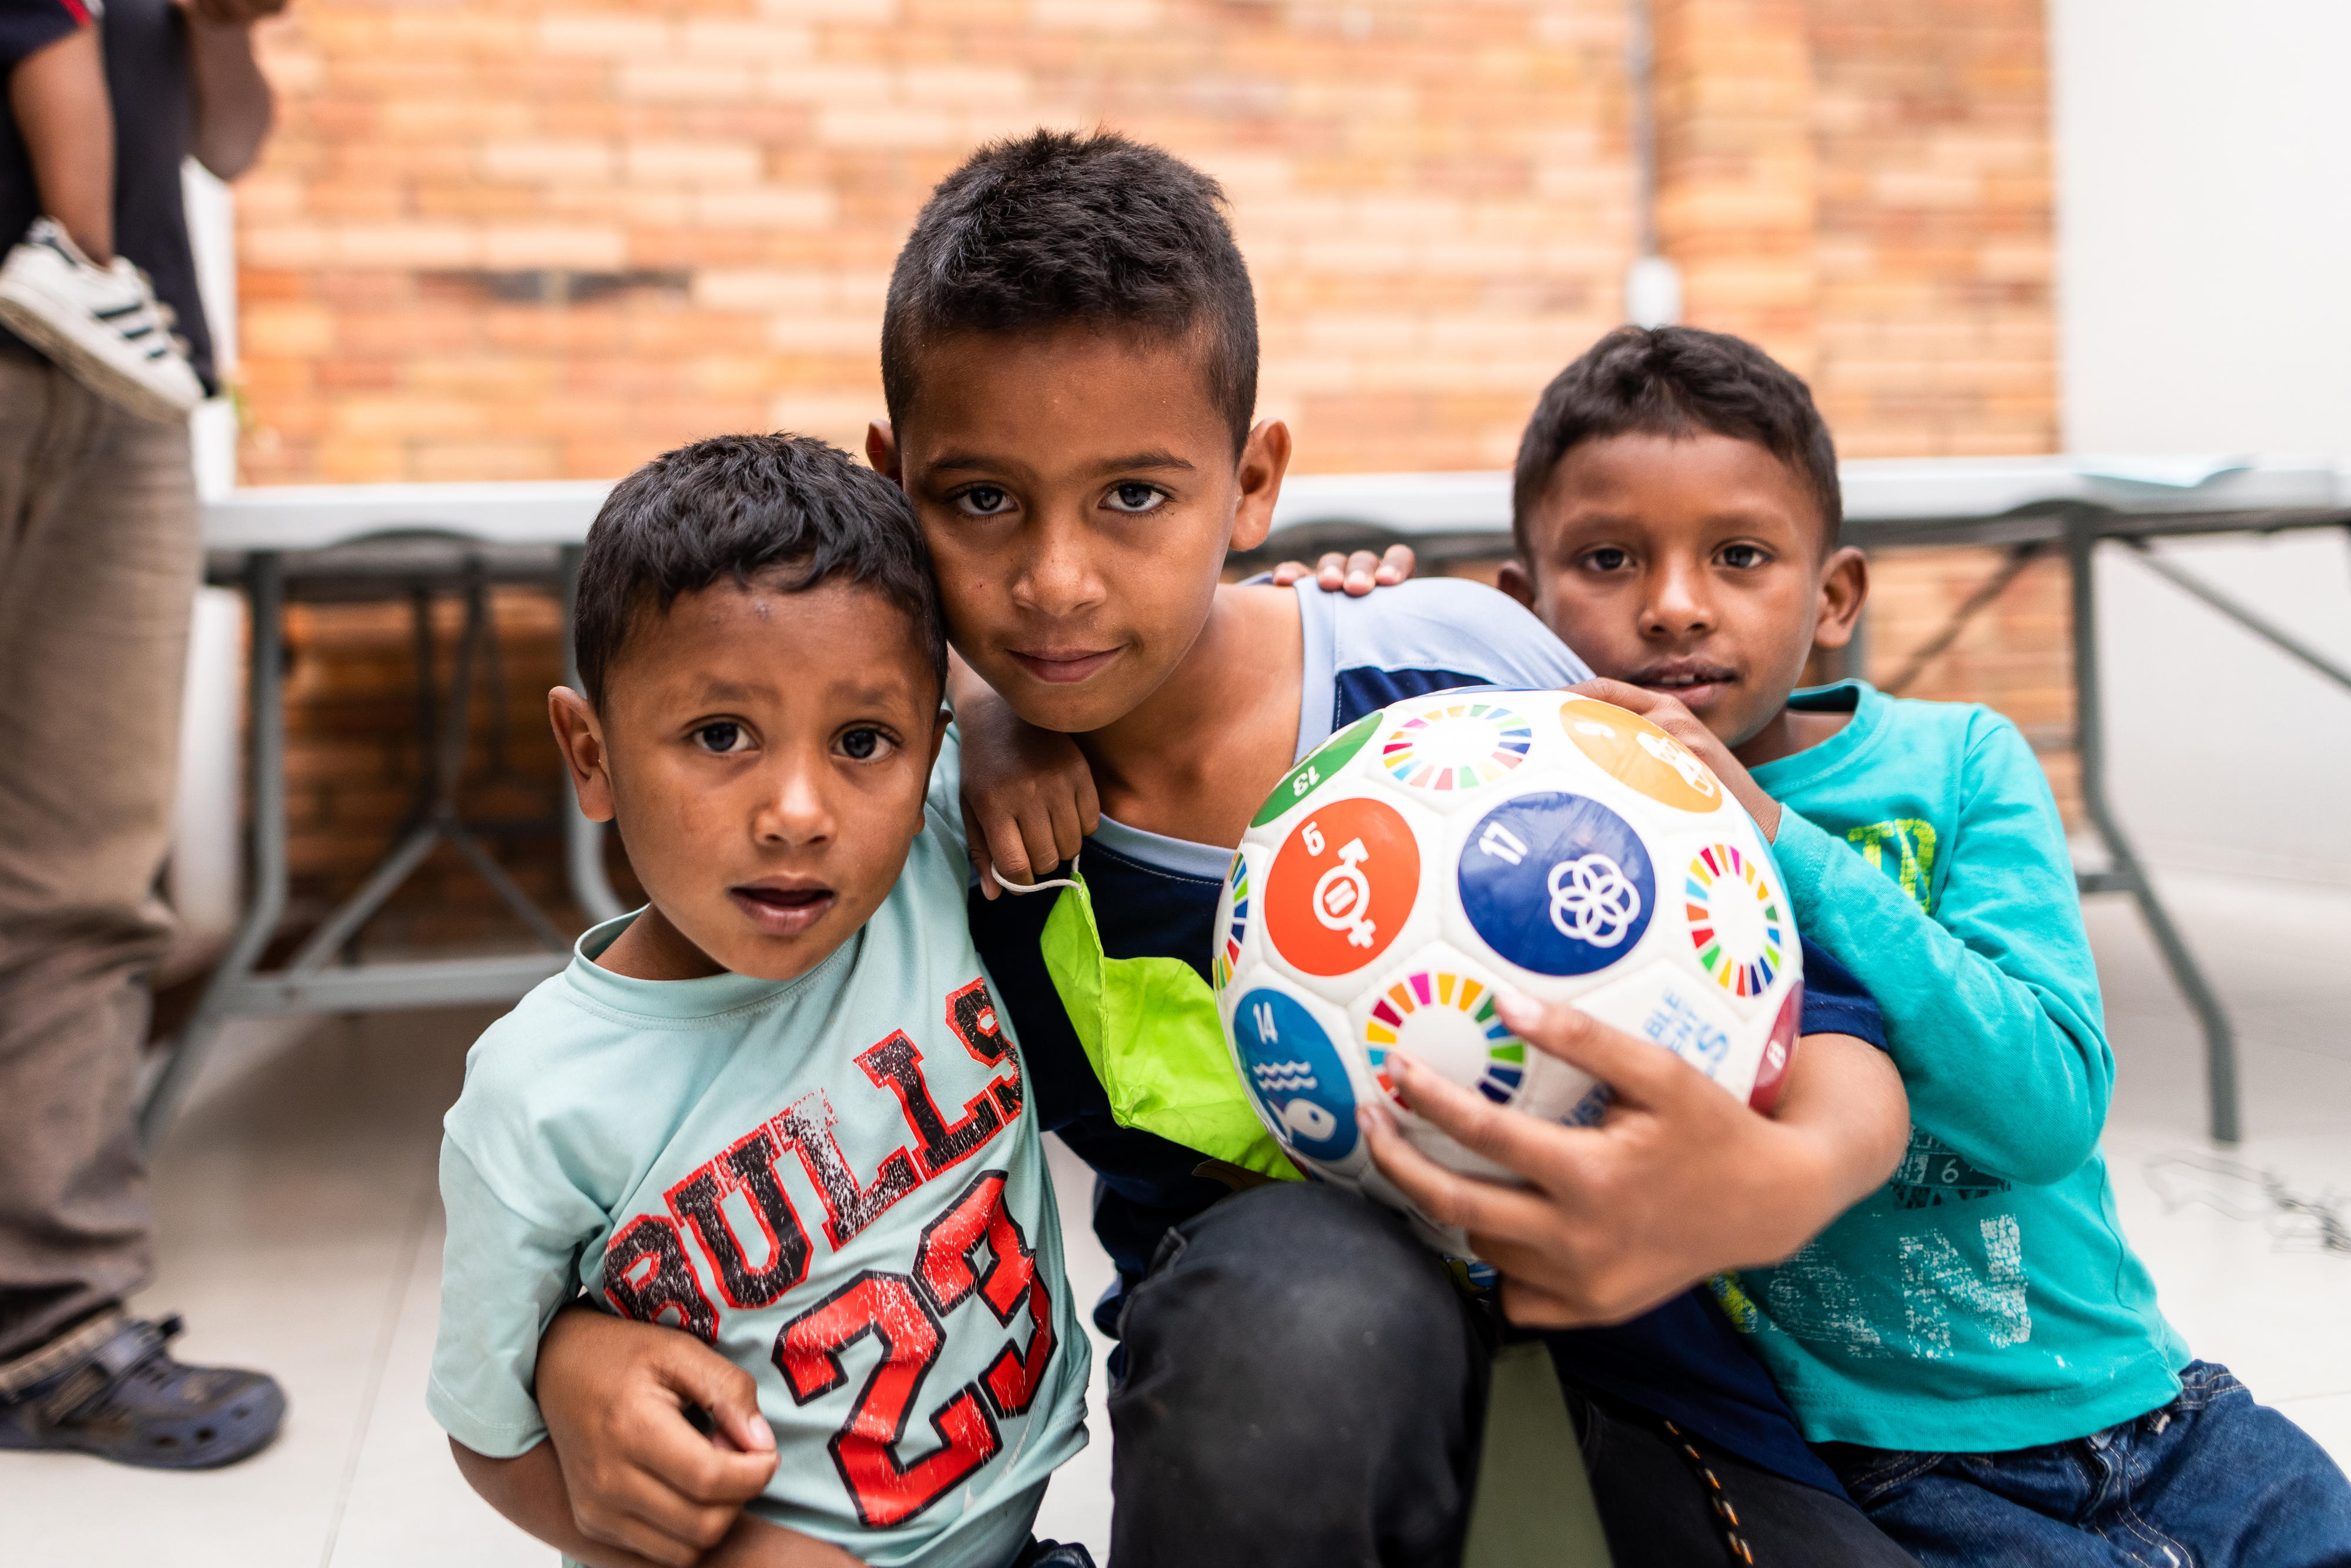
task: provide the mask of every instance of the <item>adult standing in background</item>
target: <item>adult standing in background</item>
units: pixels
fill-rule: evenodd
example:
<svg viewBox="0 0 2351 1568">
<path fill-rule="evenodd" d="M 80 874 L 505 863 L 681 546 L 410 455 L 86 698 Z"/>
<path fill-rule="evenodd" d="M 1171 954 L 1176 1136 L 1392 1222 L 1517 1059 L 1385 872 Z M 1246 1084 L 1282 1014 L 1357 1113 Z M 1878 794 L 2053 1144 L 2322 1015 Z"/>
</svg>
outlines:
<svg viewBox="0 0 2351 1568">
<path fill-rule="evenodd" d="M 168 847 L 183 670 L 201 549 L 187 423 L 141 418 L 105 402 L 16 339 L 0 332 L 0 1448 L 78 1448 L 131 1464 L 185 1469 L 227 1463 L 256 1450 L 276 1432 L 286 1402 L 264 1374 L 182 1366 L 165 1349 L 178 1324 L 131 1319 L 120 1303 L 149 1277 L 152 1217 L 133 1102 L 149 1004 L 144 977 L 168 945 L 172 924 L 153 888 Z M 208 392 L 217 389 L 183 204 L 180 167 L 189 155 L 225 180 L 251 166 L 269 129 L 273 99 L 250 48 L 252 24 L 284 9 L 286 0 L 105 0 L 101 39 L 115 128 L 115 249 L 150 275 Z M 0 127 L 0 252 L 18 242 L 39 214 L 27 154 L 12 119 Z"/>
</svg>

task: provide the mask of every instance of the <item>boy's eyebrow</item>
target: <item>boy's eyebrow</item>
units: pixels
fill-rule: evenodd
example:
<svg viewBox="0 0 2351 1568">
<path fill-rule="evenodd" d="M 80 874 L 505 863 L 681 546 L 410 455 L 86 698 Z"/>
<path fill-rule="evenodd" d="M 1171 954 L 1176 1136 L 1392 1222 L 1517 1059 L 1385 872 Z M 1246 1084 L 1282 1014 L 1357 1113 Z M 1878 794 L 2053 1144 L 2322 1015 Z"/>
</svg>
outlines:
<svg viewBox="0 0 2351 1568">
<path fill-rule="evenodd" d="M 1103 471 L 1146 469 L 1169 469 L 1188 472 L 1195 471 L 1195 465 L 1179 455 L 1165 450 L 1153 449 L 1109 460 L 1097 466 Z"/>
<path fill-rule="evenodd" d="M 904 695 L 904 684 L 891 681 L 875 682 L 847 674 L 830 683 L 822 688 L 828 696 L 858 704 L 882 706 Z M 700 685 L 694 699 L 696 704 L 740 702 L 773 696 L 777 689 L 772 685 L 758 685 L 723 679 L 708 679 Z"/>
<path fill-rule="evenodd" d="M 1099 472 L 1156 470 L 1196 471 L 1196 465 L 1179 455 L 1163 449 L 1153 449 L 1104 460 L 1094 465 Z M 997 472 L 1008 465 L 1002 461 L 980 453 L 950 452 L 928 465 L 928 471 L 935 474 L 951 471 Z"/>
</svg>

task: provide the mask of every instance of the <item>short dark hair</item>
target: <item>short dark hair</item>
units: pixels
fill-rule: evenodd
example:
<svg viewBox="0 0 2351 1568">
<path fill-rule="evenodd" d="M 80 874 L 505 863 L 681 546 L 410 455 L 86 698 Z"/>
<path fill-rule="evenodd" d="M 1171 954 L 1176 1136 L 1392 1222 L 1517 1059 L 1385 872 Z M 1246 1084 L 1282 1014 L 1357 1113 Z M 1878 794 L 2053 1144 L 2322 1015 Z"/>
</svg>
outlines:
<svg viewBox="0 0 2351 1568">
<path fill-rule="evenodd" d="M 679 597 L 727 579 L 746 587 L 757 577 L 781 576 L 786 591 L 798 592 L 837 579 L 876 589 L 897 608 L 943 684 L 946 660 L 944 621 L 927 551 L 910 504 L 899 487 L 836 447 L 813 438 L 780 434 L 714 436 L 661 455 L 622 480 L 613 488 L 588 532 L 577 591 L 573 643 L 580 679 L 590 702 L 601 707 L 607 680 L 635 619 L 650 608 L 665 614 Z"/>
<path fill-rule="evenodd" d="M 897 256 L 887 297 L 881 350 L 884 398 L 893 423 L 901 421 L 915 401 L 918 361 L 925 340 L 955 332 L 1016 333 L 1079 323 L 1176 340 L 1196 335 L 1207 396 L 1230 425 L 1237 456 L 1246 441 L 1255 408 L 1259 351 L 1257 318 L 1249 277 L 1223 214 L 1224 193 L 1216 180 L 1162 150 L 1103 130 L 1087 134 L 1043 130 L 985 145 L 938 184 Z"/>
<path fill-rule="evenodd" d="M 1529 531 L 1531 517 L 1562 459 L 1578 444 L 1628 433 L 1683 436 L 1708 432 L 1761 445 L 1801 477 L 1813 494 L 1823 525 L 1823 557 L 1835 549 L 1842 525 L 1842 501 L 1834 442 L 1804 382 L 1754 344 L 1731 335 L 1677 325 L 1650 329 L 1627 326 L 1610 332 L 1563 370 L 1544 390 L 1522 438 L 1512 478 L 1512 521 L 1515 544 L 1521 559 L 1531 559 Z"/>
</svg>

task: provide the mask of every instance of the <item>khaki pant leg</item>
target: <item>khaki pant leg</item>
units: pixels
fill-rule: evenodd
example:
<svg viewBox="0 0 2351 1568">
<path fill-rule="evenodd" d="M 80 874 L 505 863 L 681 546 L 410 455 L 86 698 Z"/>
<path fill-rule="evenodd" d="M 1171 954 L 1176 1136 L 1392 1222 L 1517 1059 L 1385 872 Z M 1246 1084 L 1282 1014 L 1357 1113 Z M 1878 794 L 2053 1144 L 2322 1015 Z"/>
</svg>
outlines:
<svg viewBox="0 0 2351 1568">
<path fill-rule="evenodd" d="M 137 1288 L 149 1275 L 151 1210 L 132 1102 L 149 1007 L 144 977 L 168 945 L 172 924 L 154 888 L 168 846 L 184 665 L 201 544 L 186 425 L 139 420 L 99 401 L 42 361 L 0 354 L 0 1359 L 37 1344 L 68 1322 Z"/>
</svg>

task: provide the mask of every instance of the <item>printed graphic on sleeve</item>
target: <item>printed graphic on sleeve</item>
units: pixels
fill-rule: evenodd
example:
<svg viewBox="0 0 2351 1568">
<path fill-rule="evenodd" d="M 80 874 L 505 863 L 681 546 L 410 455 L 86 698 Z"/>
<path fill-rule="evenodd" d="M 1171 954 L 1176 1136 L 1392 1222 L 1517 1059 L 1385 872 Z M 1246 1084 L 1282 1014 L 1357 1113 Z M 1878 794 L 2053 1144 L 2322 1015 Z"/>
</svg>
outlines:
<svg viewBox="0 0 2351 1568">
<path fill-rule="evenodd" d="M 1722 786 L 1702 761 L 1671 735 L 1645 718 L 1611 705 L 1583 697 L 1571 697 L 1562 706 L 1559 718 L 1569 738 L 1594 763 L 1631 788 L 1665 805 L 1690 811 L 1712 811 L 1723 800 Z"/>
<path fill-rule="evenodd" d="M 1310 1157 L 1324 1161 L 1343 1160 L 1354 1147 L 1358 1137 L 1353 1091 L 1345 1069 L 1324 1030 L 1301 1004 L 1282 991 L 1262 987 L 1244 994 L 1236 1008 L 1233 1030 L 1249 1089 L 1280 1130 L 1279 1136 Z"/>
<path fill-rule="evenodd" d="M 1531 745 L 1532 730 L 1525 717 L 1501 704 L 1465 700 L 1426 709 L 1391 730 L 1384 741 L 1380 762 L 1391 778 L 1410 788 L 1443 791 L 1468 791 L 1505 777 L 1524 760 Z"/>
<path fill-rule="evenodd" d="M 1845 835 L 1871 866 L 1887 871 L 1927 915 L 1933 913 L 1932 880 L 1936 856 L 1937 834 L 1932 823 L 1918 819 L 1898 819 L 1851 828 Z M 1891 846 L 1896 855 L 1890 866 L 1886 852 Z"/>
<path fill-rule="evenodd" d="M 1250 885 L 1246 858 L 1237 852 L 1229 876 L 1232 902 L 1229 924 L 1212 961 L 1212 976 L 1214 988 L 1221 992 L 1231 981 L 1247 932 L 1250 908 Z"/>
<path fill-rule="evenodd" d="M 1717 843 L 1700 848 L 1687 865 L 1685 883 L 1686 910 L 1691 943 L 1701 967 L 1724 991 L 1740 998 L 1759 997 L 1769 988 L 1782 963 L 1788 931 L 1779 899 L 1763 867 L 1734 845 Z"/>
<path fill-rule="evenodd" d="M 1250 822 L 1252 827 L 1265 826 L 1309 795 L 1337 772 L 1364 747 L 1378 724 L 1381 716 L 1373 713 L 1329 738 L 1298 764 L 1268 798 Z"/>
<path fill-rule="evenodd" d="M 1639 837 L 1623 819 L 1595 800 L 1560 790 L 1521 795 L 1493 809 L 1474 828 L 1459 859 L 1458 883 L 1464 911 L 1479 936 L 1500 956 L 1531 971 L 1558 977 L 1592 973 L 1614 964 L 1639 943 L 1653 915 L 1656 894 L 1653 866 Z"/>
<path fill-rule="evenodd" d="M 2011 1190 L 2010 1181 L 1976 1167 L 1930 1134 L 1914 1127 L 1903 1159 L 1888 1180 L 1888 1188 L 1896 1204 L 1904 1209 L 1917 1209 L 1987 1197 Z"/>
<path fill-rule="evenodd" d="M 1308 974 L 1327 977 L 1348 973 L 1371 963 L 1394 941 L 1416 903 L 1420 874 L 1419 851 L 1415 833 L 1399 811 L 1380 801 L 1358 797 L 1337 800 L 1300 824 L 1280 846 L 1269 871 L 1266 901 L 1267 932 L 1279 954 Z"/>
<path fill-rule="evenodd" d="M 1395 1096 L 1386 1063 L 1391 1051 L 1401 1048 L 1454 1082 L 1470 1085 L 1496 1104 L 1511 1104 L 1525 1077 L 1527 1047 L 1498 1019 L 1491 990 L 1476 977 L 1439 970 L 1416 972 L 1393 984 L 1374 1005 L 1364 1029 L 1366 1054 L 1382 1091 Z"/>
</svg>

